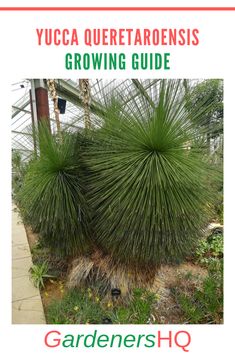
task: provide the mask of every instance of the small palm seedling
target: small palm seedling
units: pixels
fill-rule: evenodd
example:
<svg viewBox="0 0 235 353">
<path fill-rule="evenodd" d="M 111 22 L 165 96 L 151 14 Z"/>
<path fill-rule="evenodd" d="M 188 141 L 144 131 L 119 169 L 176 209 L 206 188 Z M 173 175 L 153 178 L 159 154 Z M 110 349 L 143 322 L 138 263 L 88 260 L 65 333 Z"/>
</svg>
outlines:
<svg viewBox="0 0 235 353">
<path fill-rule="evenodd" d="M 48 274 L 48 264 L 46 261 L 41 264 L 36 264 L 32 265 L 29 271 L 30 271 L 32 281 L 33 281 L 34 286 L 40 289 L 40 288 L 44 288 L 45 284 L 45 280 L 48 278 L 52 278 L 53 276 Z"/>
</svg>

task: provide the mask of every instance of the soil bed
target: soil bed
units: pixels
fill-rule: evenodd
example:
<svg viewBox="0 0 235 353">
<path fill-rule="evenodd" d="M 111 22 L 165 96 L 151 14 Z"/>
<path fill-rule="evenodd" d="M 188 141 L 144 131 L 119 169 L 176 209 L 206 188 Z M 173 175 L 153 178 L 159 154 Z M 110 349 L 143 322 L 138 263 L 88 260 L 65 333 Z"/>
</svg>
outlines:
<svg viewBox="0 0 235 353">
<path fill-rule="evenodd" d="M 152 309 L 150 317 L 150 323 L 157 324 L 186 324 L 185 317 L 183 312 L 173 293 L 173 290 L 180 287 L 189 293 L 193 292 L 196 288 L 200 288 L 201 284 L 208 274 L 207 269 L 197 264 L 193 263 L 192 259 L 188 259 L 188 261 L 178 265 L 172 266 L 168 265 L 162 266 L 157 275 L 154 283 L 151 292 L 155 293 L 156 297 L 158 298 Z M 41 290 L 41 295 L 42 301 L 44 308 L 46 318 L 47 316 L 48 306 L 54 301 L 61 301 L 68 291 L 66 287 L 66 281 L 65 277 L 47 279 L 45 282 L 45 286 Z M 38 243 L 38 235 L 32 232 L 31 228 L 26 226 L 26 231 L 30 248 L 33 253 L 35 247 Z"/>
</svg>

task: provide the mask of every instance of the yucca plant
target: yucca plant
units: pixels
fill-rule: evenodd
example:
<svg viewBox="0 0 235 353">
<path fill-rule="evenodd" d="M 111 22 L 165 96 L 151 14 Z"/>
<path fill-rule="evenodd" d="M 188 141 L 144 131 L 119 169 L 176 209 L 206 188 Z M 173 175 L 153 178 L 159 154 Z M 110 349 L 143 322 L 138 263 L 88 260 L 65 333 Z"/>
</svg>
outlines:
<svg viewBox="0 0 235 353">
<path fill-rule="evenodd" d="M 53 251 L 63 255 L 73 256 L 86 253 L 89 249 L 90 242 L 89 227 L 89 212 L 85 198 L 85 189 L 83 177 L 84 170 L 79 151 L 80 146 L 79 135 L 65 134 L 57 140 L 57 136 L 52 136 L 46 126 L 42 126 L 39 132 L 40 150 L 40 157 L 32 162 L 25 178 L 20 197 L 21 208 L 24 210 L 26 218 L 34 230 L 40 233 L 46 245 L 53 249 Z"/>
<path fill-rule="evenodd" d="M 162 80 L 159 91 L 146 98 L 146 94 L 133 95 L 126 104 L 127 98 L 120 95 L 111 101 L 103 120 L 97 121 L 96 126 L 100 125 L 94 132 L 93 140 L 83 155 L 91 172 L 89 179 L 89 201 L 93 211 L 93 225 L 95 232 L 97 245 L 105 254 L 109 254 L 116 263 L 125 264 L 128 269 L 146 270 L 157 267 L 163 263 L 178 261 L 192 252 L 208 221 L 208 207 L 209 193 L 206 187 L 205 179 L 209 177 L 210 169 L 205 159 L 203 138 L 199 128 L 195 125 L 193 117 L 185 108 L 185 103 L 181 80 Z M 201 109 L 197 106 L 197 110 L 192 113 L 198 117 L 205 113 L 206 107 L 202 104 Z"/>
<path fill-rule="evenodd" d="M 30 164 L 20 195 L 21 208 L 25 211 L 27 219 L 35 231 L 39 232 L 49 247 L 60 254 L 75 258 L 69 278 L 70 285 L 74 286 L 85 281 L 102 280 L 106 287 L 121 289 L 123 293 L 136 285 L 145 285 L 153 280 L 157 267 L 164 263 L 178 262 L 193 251 L 208 222 L 211 197 L 208 187 L 208 180 L 213 172 L 208 162 L 207 133 L 205 126 L 197 125 L 210 108 L 203 99 L 196 109 L 187 109 L 181 80 L 162 80 L 160 86 L 148 93 L 137 83 L 135 92 L 120 92 L 116 97 L 112 96 L 106 110 L 102 109 L 102 115 L 92 122 L 92 128 L 82 130 L 76 136 L 68 133 L 53 137 L 44 126 L 39 133 L 40 157 Z"/>
</svg>

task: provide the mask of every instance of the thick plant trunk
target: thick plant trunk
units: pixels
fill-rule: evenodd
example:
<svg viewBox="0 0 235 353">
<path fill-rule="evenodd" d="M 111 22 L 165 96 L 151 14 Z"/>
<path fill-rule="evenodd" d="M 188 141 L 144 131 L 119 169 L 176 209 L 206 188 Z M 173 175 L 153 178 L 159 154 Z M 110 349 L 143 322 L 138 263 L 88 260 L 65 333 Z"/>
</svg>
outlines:
<svg viewBox="0 0 235 353">
<path fill-rule="evenodd" d="M 117 288 L 121 290 L 121 296 L 124 297 L 128 296 L 131 292 L 133 288 L 146 288 L 150 289 L 154 282 L 157 272 L 157 267 L 155 266 L 146 268 L 140 267 L 130 268 L 126 265 L 115 263 L 110 255 L 103 255 L 100 251 L 96 250 L 89 256 L 81 256 L 73 260 L 68 278 L 68 287 L 71 288 L 89 285 L 97 285 L 105 293 L 109 293 L 112 289 Z"/>
</svg>

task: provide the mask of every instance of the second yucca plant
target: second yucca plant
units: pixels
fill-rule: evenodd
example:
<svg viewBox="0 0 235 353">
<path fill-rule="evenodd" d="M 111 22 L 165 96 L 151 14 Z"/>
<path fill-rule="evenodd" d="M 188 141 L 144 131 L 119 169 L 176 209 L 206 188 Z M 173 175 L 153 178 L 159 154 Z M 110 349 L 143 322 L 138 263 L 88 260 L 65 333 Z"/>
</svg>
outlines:
<svg viewBox="0 0 235 353">
<path fill-rule="evenodd" d="M 40 233 L 46 245 L 50 247 L 52 251 L 64 256 L 74 256 L 87 253 L 90 247 L 90 215 L 85 195 L 84 168 L 79 151 L 83 140 L 79 134 L 77 135 L 67 133 L 60 136 L 52 136 L 46 126 L 42 125 L 38 136 L 40 144 L 40 156 L 31 163 L 25 178 L 22 189 L 19 196 L 21 209 L 24 210 L 24 216 L 26 220 L 32 227 L 34 231 Z"/>
</svg>

